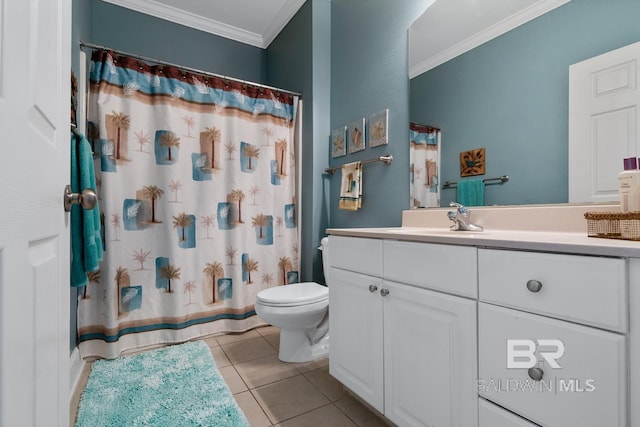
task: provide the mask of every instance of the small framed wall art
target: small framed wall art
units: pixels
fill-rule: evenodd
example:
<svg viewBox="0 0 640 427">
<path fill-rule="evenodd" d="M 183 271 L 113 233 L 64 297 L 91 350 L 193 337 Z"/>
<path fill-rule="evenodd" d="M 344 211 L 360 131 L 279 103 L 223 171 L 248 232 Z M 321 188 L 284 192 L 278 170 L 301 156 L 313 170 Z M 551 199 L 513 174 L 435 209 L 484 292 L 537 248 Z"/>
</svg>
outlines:
<svg viewBox="0 0 640 427">
<path fill-rule="evenodd" d="M 342 156 L 346 155 L 346 146 L 347 126 L 343 126 L 332 131 L 331 138 L 331 154 L 332 158 L 342 157 Z"/>
<path fill-rule="evenodd" d="M 467 151 L 460 152 L 460 177 L 479 175 L 485 175 L 485 148 L 480 148 Z"/>
<path fill-rule="evenodd" d="M 365 140 L 365 136 L 364 132 L 365 126 L 365 118 L 361 118 L 352 122 L 348 125 L 348 129 L 349 153 L 357 152 L 366 149 Z"/>
<path fill-rule="evenodd" d="M 369 146 L 374 147 L 383 145 L 388 144 L 388 109 L 375 113 L 369 116 Z"/>
</svg>

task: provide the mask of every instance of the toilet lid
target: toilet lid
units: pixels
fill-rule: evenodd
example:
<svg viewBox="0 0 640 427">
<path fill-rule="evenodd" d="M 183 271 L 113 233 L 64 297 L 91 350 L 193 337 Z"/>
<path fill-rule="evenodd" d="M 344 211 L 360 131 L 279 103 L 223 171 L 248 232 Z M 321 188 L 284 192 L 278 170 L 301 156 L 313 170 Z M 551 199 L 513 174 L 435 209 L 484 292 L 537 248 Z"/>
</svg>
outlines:
<svg viewBox="0 0 640 427">
<path fill-rule="evenodd" d="M 271 305 L 285 305 L 289 306 L 310 304 L 327 299 L 329 295 L 329 291 L 327 287 L 318 284 L 314 282 L 305 282 L 294 284 L 274 287 L 260 291 L 257 295 L 257 301 L 264 304 Z"/>
</svg>

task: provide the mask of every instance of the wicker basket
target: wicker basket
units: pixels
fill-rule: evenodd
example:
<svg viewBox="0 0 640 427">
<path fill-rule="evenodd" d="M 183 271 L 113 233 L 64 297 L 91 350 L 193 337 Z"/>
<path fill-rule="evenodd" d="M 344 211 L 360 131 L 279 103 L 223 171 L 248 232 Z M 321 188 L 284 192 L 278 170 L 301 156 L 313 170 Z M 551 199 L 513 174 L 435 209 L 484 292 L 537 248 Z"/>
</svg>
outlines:
<svg viewBox="0 0 640 427">
<path fill-rule="evenodd" d="M 614 212 L 586 212 L 584 215 L 587 221 L 587 229 L 589 237 L 594 237 L 614 239 L 633 240 L 640 240 L 640 212 L 630 212 L 626 213 Z"/>
</svg>

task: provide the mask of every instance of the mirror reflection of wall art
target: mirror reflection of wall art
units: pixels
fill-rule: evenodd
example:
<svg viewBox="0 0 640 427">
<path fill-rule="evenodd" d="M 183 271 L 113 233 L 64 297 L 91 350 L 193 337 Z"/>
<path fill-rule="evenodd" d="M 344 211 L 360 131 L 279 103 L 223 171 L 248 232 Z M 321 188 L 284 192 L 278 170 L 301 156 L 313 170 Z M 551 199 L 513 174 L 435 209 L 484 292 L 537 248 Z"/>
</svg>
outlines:
<svg viewBox="0 0 640 427">
<path fill-rule="evenodd" d="M 332 131 L 331 138 L 331 150 L 332 158 L 340 157 L 346 155 L 346 146 L 347 126 L 343 126 Z"/>
<path fill-rule="evenodd" d="M 485 175 L 485 148 L 480 148 L 467 151 L 460 152 L 460 177 L 479 175 Z"/>
<path fill-rule="evenodd" d="M 369 143 L 370 147 L 374 147 L 383 145 L 388 144 L 388 109 L 384 110 L 376 113 L 369 116 Z"/>
<path fill-rule="evenodd" d="M 365 126 L 365 118 L 361 118 L 352 122 L 348 125 L 348 129 L 349 153 L 357 152 L 366 149 L 365 142 L 364 128 Z"/>
</svg>

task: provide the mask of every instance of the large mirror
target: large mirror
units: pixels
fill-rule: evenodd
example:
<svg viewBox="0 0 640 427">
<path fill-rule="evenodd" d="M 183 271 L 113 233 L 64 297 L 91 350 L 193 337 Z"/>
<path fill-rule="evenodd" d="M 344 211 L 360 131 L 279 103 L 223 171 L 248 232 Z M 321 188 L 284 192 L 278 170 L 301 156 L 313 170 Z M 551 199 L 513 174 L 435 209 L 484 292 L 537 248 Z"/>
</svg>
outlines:
<svg viewBox="0 0 640 427">
<path fill-rule="evenodd" d="M 477 178 L 497 178 L 507 174 L 510 178 L 508 183 L 484 186 L 484 205 L 540 204 L 568 203 L 568 78 L 570 65 L 640 40 L 640 0 L 508 1 L 501 1 L 506 5 L 529 3 L 524 12 L 536 12 L 532 9 L 548 7 L 545 13 L 526 22 L 509 21 L 513 15 L 497 24 L 448 44 L 442 42 L 459 22 L 464 29 L 481 18 L 485 11 L 478 9 L 489 4 L 496 8 L 499 1 L 453 0 L 436 0 L 409 30 L 410 53 L 418 47 L 429 53 L 425 59 L 410 55 L 410 121 L 439 128 L 441 132 L 441 152 L 440 183 L 460 181 L 460 153 L 479 148 L 485 148 L 485 173 Z M 440 205 L 445 206 L 456 199 L 456 189 L 441 189 Z M 510 24 L 513 28 L 504 32 Z"/>
</svg>

